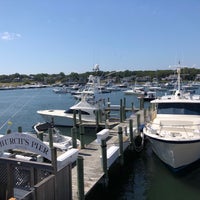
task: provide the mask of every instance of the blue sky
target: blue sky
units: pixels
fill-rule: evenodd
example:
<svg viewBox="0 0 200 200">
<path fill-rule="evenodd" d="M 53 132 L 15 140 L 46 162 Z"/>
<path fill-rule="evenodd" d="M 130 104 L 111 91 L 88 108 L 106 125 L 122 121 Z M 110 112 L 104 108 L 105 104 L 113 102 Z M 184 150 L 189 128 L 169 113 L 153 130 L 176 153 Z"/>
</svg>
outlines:
<svg viewBox="0 0 200 200">
<path fill-rule="evenodd" d="M 48 73 L 50 74 L 63 72 L 66 74 L 73 72 L 82 73 L 88 71 L 92 71 L 94 64 L 99 64 L 101 70 L 105 71 L 144 70 L 168 69 L 168 65 L 176 65 L 180 59 L 183 65 L 200 67 L 200 0 L 194 0 L 95 0 L 0 0 L 0 74 L 15 74 L 13 73 L 27 74 Z"/>
</svg>

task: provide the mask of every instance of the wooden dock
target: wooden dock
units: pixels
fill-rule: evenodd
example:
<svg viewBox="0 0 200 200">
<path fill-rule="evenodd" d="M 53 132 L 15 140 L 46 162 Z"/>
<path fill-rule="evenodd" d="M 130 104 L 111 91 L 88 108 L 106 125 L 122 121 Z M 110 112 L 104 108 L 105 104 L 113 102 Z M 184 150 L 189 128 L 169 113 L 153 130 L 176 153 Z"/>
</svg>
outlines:
<svg viewBox="0 0 200 200">
<path fill-rule="evenodd" d="M 84 195 L 87 195 L 90 191 L 95 185 L 104 175 L 104 173 L 100 157 L 102 154 L 101 144 L 98 144 L 94 139 L 94 141 L 87 145 L 84 149 L 80 149 L 79 154 L 79 155 L 83 157 L 84 181 Z M 118 126 L 122 127 L 122 131 L 126 129 L 124 128 L 129 126 L 129 121 L 128 119 L 122 123 L 119 123 L 111 129 L 109 131 L 109 136 L 106 142 L 107 146 L 107 150 L 110 146 L 115 145 L 119 146 L 118 131 Z M 77 170 L 77 166 L 74 166 L 72 170 L 72 196 L 73 200 L 75 200 L 79 199 L 78 194 L 78 189 Z M 123 142 L 129 142 L 129 137 L 123 134 Z M 144 117 L 142 116 L 143 112 L 140 112 L 140 120 L 142 124 Z M 136 118 L 133 118 L 133 125 L 135 128 L 137 121 L 136 123 Z"/>
<path fill-rule="evenodd" d="M 100 161 L 101 149 L 100 145 L 98 145 L 94 140 L 93 142 L 88 145 L 87 145 L 85 149 L 81 149 L 79 153 L 84 159 L 84 193 L 87 194 L 94 185 L 101 179 L 104 174 L 103 170 L 102 169 Z M 78 186 L 77 185 L 78 180 L 77 179 L 77 167 L 75 166 L 72 170 L 72 192 L 73 198 L 74 200 L 78 199 L 78 195 L 77 191 Z"/>
</svg>

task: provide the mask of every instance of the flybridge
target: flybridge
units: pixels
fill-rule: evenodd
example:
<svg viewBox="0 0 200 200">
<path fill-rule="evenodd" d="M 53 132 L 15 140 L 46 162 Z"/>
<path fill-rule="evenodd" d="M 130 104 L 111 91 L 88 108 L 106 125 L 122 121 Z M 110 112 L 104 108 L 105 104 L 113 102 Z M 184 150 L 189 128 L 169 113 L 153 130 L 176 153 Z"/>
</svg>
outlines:
<svg viewBox="0 0 200 200">
<path fill-rule="evenodd" d="M 0 138 L 0 151 L 3 151 L 11 149 L 20 149 L 29 151 L 40 155 L 48 159 L 49 160 L 51 160 L 51 151 L 49 147 L 50 146 L 45 145 L 42 141 L 28 134 L 24 133 L 10 133 L 12 134 L 8 134 Z"/>
</svg>

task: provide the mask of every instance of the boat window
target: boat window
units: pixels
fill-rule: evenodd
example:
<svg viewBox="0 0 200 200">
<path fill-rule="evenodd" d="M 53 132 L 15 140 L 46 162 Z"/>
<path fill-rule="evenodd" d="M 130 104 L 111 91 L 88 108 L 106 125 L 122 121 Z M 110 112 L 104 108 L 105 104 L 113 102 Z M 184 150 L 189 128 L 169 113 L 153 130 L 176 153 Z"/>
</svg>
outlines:
<svg viewBox="0 0 200 200">
<path fill-rule="evenodd" d="M 193 115 L 199 115 L 200 113 L 200 108 L 199 104 L 193 103 L 159 103 L 157 106 L 158 112 L 156 113 L 161 114 L 176 114 Z"/>
<path fill-rule="evenodd" d="M 70 110 L 66 110 L 65 113 L 72 114 L 73 114 L 74 110 L 72 109 L 68 109 Z M 88 115 L 90 115 L 88 112 L 80 110 L 81 114 Z M 79 110 L 75 110 L 75 114 L 79 114 Z"/>
</svg>

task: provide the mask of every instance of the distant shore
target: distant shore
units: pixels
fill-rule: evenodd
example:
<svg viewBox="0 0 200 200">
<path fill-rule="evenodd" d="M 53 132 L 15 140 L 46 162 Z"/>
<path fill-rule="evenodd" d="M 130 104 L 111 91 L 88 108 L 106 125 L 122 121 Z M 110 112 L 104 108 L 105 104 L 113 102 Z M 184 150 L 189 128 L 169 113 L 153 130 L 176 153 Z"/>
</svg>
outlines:
<svg viewBox="0 0 200 200">
<path fill-rule="evenodd" d="M 10 85 L 6 86 L 0 86 L 0 90 L 8 90 L 23 89 L 28 89 L 39 88 L 43 88 L 52 87 L 49 85 L 45 85 L 37 84 L 34 84 L 30 85 L 23 85 L 9 86 Z"/>
</svg>

